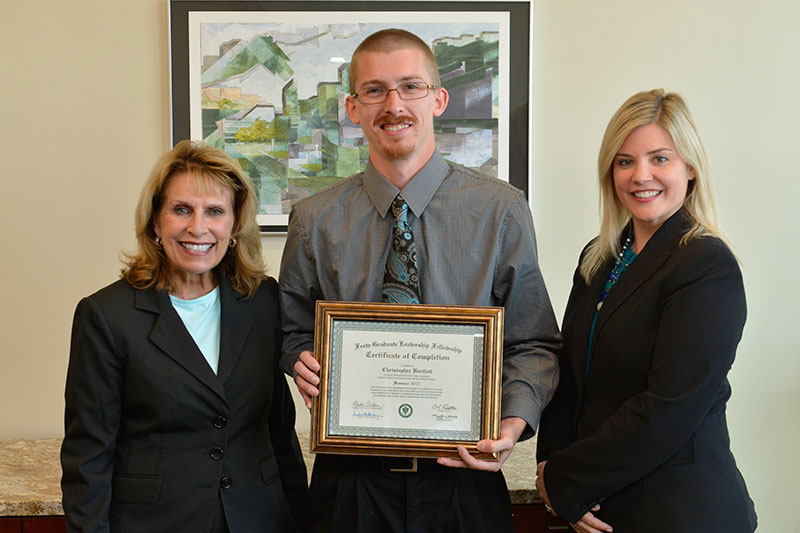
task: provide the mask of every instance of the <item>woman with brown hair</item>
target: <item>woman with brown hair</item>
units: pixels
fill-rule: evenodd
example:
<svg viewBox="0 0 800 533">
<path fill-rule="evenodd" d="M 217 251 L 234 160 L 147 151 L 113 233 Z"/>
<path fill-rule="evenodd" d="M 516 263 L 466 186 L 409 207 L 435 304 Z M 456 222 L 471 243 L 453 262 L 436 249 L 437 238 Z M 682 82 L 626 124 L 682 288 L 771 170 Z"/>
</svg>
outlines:
<svg viewBox="0 0 800 533">
<path fill-rule="evenodd" d="M 192 141 L 183 141 L 159 160 L 142 190 L 136 214 L 137 252 L 129 257 L 122 279 L 80 301 L 75 314 L 66 389 L 65 436 L 61 451 L 63 503 L 69 531 L 290 531 L 301 529 L 306 487 L 306 473 L 294 428 L 294 407 L 286 382 L 277 366 L 281 344 L 277 283 L 264 275 L 254 187 L 237 163 L 224 152 Z"/>
</svg>

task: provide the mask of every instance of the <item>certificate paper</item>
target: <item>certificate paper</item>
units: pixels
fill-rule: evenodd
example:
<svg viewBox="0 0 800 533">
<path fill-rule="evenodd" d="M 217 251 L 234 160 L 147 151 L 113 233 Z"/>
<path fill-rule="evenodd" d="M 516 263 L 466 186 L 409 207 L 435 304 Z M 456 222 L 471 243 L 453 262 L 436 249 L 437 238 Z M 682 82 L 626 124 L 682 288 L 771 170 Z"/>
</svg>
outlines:
<svg viewBox="0 0 800 533">
<path fill-rule="evenodd" d="M 498 439 L 499 431 L 504 310 L 499 307 L 416 305 L 378 303 L 317 301 L 314 354 L 320 364 L 320 394 L 312 400 L 310 450 L 315 453 L 330 453 L 424 457 L 458 457 L 457 445 L 462 445 L 475 457 L 497 461 L 499 454 L 477 450 L 477 442 L 486 439 Z"/>
<path fill-rule="evenodd" d="M 332 370 L 332 388 L 329 432 L 333 435 L 359 435 L 457 440 L 464 439 L 478 439 L 480 428 L 481 387 L 484 339 L 483 327 L 478 325 L 423 324 L 392 324 L 392 331 L 386 331 L 386 324 L 378 322 L 336 320 L 334 324 L 333 349 L 337 355 Z"/>
</svg>

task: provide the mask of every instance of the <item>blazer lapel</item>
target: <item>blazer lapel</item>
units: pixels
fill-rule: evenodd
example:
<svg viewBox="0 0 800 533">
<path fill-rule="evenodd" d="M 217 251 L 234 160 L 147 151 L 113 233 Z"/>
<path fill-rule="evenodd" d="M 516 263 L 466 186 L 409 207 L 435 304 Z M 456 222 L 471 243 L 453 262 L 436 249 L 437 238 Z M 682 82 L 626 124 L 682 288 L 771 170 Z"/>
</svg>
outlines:
<svg viewBox="0 0 800 533">
<path fill-rule="evenodd" d="M 636 258 L 623 273 L 608 295 L 598 318 L 594 339 L 597 340 L 604 325 L 619 307 L 625 303 L 632 293 L 644 284 L 670 256 L 672 250 L 689 226 L 684 210 L 681 209 L 663 224 L 651 238 Z"/>
<path fill-rule="evenodd" d="M 222 311 L 221 322 L 220 357 L 218 372 L 219 382 L 225 383 L 239 359 L 246 340 L 254 321 L 252 314 L 247 309 L 249 302 L 244 295 L 235 291 L 225 276 L 220 276 L 220 294 Z"/>
<path fill-rule="evenodd" d="M 195 377 L 215 392 L 224 400 L 225 396 L 221 381 L 216 376 L 171 304 L 167 291 L 145 290 L 135 290 L 135 304 L 137 308 L 153 312 L 159 315 L 149 337 L 152 342 Z"/>
</svg>

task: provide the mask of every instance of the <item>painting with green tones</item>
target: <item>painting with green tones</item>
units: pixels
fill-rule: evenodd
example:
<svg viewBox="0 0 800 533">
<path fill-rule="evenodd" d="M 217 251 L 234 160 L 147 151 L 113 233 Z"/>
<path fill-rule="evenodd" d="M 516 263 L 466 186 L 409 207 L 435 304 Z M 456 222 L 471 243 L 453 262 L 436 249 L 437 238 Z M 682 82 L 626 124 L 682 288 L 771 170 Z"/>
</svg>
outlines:
<svg viewBox="0 0 800 533">
<path fill-rule="evenodd" d="M 451 96 L 447 111 L 434 122 L 437 147 L 447 160 L 508 181 L 508 116 L 514 102 L 510 100 L 510 58 L 512 47 L 509 12 L 468 10 L 457 15 L 427 10 L 391 12 L 189 10 L 188 15 L 188 55 L 189 137 L 219 147 L 237 159 L 256 184 L 259 201 L 259 224 L 266 230 L 284 230 L 293 203 L 364 169 L 369 157 L 368 143 L 359 126 L 350 121 L 345 111 L 350 57 L 359 43 L 373 32 L 392 27 L 405 29 L 421 37 L 434 50 L 443 84 Z M 209 9 L 226 2 L 209 2 Z M 348 2 L 314 2 L 342 5 Z M 527 68 L 524 74 L 527 89 Z"/>
</svg>

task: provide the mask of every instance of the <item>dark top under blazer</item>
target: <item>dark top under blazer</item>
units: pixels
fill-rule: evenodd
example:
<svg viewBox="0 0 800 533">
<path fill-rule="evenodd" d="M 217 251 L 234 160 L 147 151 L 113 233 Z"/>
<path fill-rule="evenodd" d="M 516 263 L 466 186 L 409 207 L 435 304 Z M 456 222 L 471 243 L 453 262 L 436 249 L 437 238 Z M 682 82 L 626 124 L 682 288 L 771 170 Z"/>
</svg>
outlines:
<svg viewBox="0 0 800 533">
<path fill-rule="evenodd" d="M 682 209 L 662 225 L 609 293 L 597 320 L 588 379 L 583 380 L 590 327 L 602 288 L 613 265 L 611 261 L 601 267 L 588 287 L 577 270 L 563 321 L 564 349 L 560 356 L 561 382 L 542 419 L 538 441 L 540 460 L 548 460 L 543 477 L 553 508 L 561 515 L 574 523 L 597 502 L 602 506 L 596 516 L 613 526 L 615 533 L 753 532 L 757 523 L 754 507 L 730 450 L 724 407 L 732 391 L 726 376 L 732 364 L 745 321 L 746 305 L 741 274 L 735 257 L 721 240 L 710 237 L 696 238 L 683 245 L 678 242 L 690 226 Z"/>
<path fill-rule="evenodd" d="M 277 367 L 281 342 L 277 284 L 272 278 L 263 282 L 252 299 L 237 293 L 224 278 L 220 283 L 221 327 L 219 370 L 215 375 L 171 304 L 167 291 L 136 290 L 122 279 L 79 302 L 74 319 L 66 390 L 65 435 L 61 451 L 63 503 L 69 531 L 209 531 L 219 497 L 231 531 L 292 531 L 292 516 L 302 517 L 307 481 L 302 456 L 294 429 L 294 407 L 286 381 Z"/>
</svg>

